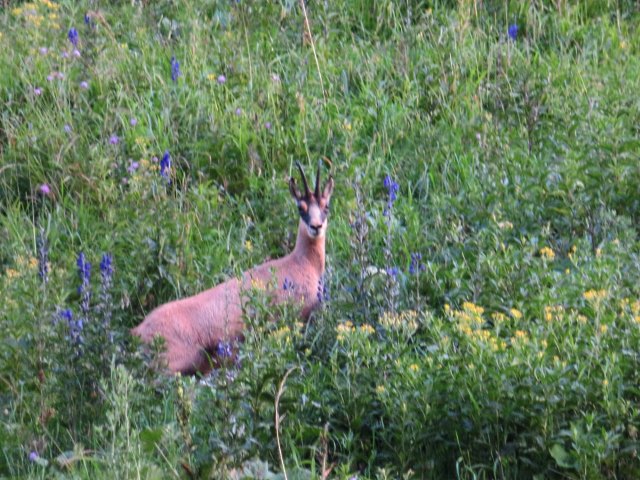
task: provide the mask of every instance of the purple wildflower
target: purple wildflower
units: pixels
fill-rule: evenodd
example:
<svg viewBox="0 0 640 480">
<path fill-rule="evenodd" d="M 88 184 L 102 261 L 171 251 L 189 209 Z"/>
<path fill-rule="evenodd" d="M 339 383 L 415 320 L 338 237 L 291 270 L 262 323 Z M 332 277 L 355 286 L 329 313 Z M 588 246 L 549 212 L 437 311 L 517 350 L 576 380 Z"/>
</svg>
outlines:
<svg viewBox="0 0 640 480">
<path fill-rule="evenodd" d="M 65 59 L 69 58 L 69 53 L 67 51 L 63 51 L 61 54 L 62 58 L 66 58 Z"/>
<path fill-rule="evenodd" d="M 54 76 L 51 74 L 46 77 L 47 81 L 51 82 L 52 81 L 54 80 Z"/>
<path fill-rule="evenodd" d="M 80 87 L 85 90 L 89 88 L 89 86 L 88 82 L 84 81 L 83 80 L 80 84 Z"/>
<path fill-rule="evenodd" d="M 135 161 L 131 161 L 131 162 L 128 168 L 127 169 L 128 172 L 132 174 L 133 173 L 139 168 L 139 162 Z"/>
<path fill-rule="evenodd" d="M 386 272 L 387 274 L 395 279 L 397 276 L 399 272 L 399 270 L 398 268 L 394 266 L 395 267 L 389 267 Z"/>
<path fill-rule="evenodd" d="M 226 79 L 225 75 L 222 75 L 222 74 L 218 76 L 217 79 L 218 84 L 222 84 L 226 83 Z"/>
<path fill-rule="evenodd" d="M 40 458 L 37 452 L 33 451 L 32 450 L 29 454 L 28 458 L 30 462 L 35 462 Z"/>
<path fill-rule="evenodd" d="M 46 55 L 48 52 L 48 48 L 46 47 L 41 47 L 39 50 L 40 54 L 42 55 Z"/>
<path fill-rule="evenodd" d="M 508 27 L 508 35 L 509 37 L 512 41 L 516 41 L 518 33 L 518 26 L 517 24 L 513 24 Z"/>
<path fill-rule="evenodd" d="M 45 284 L 48 283 L 48 273 L 49 269 L 48 264 L 48 243 L 46 233 L 43 227 L 41 225 L 39 232 L 37 239 L 36 238 L 37 243 L 36 244 L 38 252 L 38 272 L 41 279 Z"/>
<path fill-rule="evenodd" d="M 294 285 L 292 281 L 290 279 L 286 278 L 285 277 L 283 284 L 283 290 L 286 291 L 293 291 L 294 289 Z"/>
<path fill-rule="evenodd" d="M 129 122 L 131 126 L 136 126 L 137 124 L 138 123 L 136 118 L 135 117 L 131 117 Z"/>
<path fill-rule="evenodd" d="M 153 156 L 151 159 L 152 163 L 158 163 L 158 161 L 159 161 L 157 156 Z"/>
<path fill-rule="evenodd" d="M 242 110 L 239 106 L 235 111 L 235 114 L 238 116 L 242 115 Z"/>
<path fill-rule="evenodd" d="M 77 47 L 78 43 L 79 37 L 77 30 L 75 28 L 71 28 L 68 33 L 68 37 L 69 41 L 73 44 L 74 47 Z"/>
<path fill-rule="evenodd" d="M 181 76 L 180 65 L 178 61 L 175 57 L 176 56 L 172 56 L 171 59 L 171 78 L 173 82 L 177 82 L 179 76 Z"/>
<path fill-rule="evenodd" d="M 269 130 L 273 127 L 272 126 L 271 122 L 267 121 L 266 123 L 265 121 L 264 127 L 268 130 Z"/>
<path fill-rule="evenodd" d="M 73 55 L 77 58 L 81 57 L 81 54 L 79 50 L 78 49 L 74 49 L 72 53 L 73 53 Z"/>
<path fill-rule="evenodd" d="M 65 124 L 64 126 L 64 130 L 66 133 L 70 133 L 72 130 L 71 126 L 69 124 Z"/>
<path fill-rule="evenodd" d="M 35 87 L 33 91 L 36 96 L 40 96 L 42 93 L 42 89 L 38 87 Z"/>
<path fill-rule="evenodd" d="M 42 184 L 38 187 L 38 192 L 43 195 L 46 196 L 50 195 L 51 191 L 50 186 L 46 183 Z"/>
<path fill-rule="evenodd" d="M 169 152 L 170 151 L 166 150 L 160 162 L 160 173 L 162 177 L 166 178 L 169 184 L 170 184 L 171 157 Z"/>
<path fill-rule="evenodd" d="M 120 139 L 119 138 L 117 135 L 114 134 L 110 136 L 109 143 L 112 145 L 116 145 L 118 144 Z"/>
</svg>

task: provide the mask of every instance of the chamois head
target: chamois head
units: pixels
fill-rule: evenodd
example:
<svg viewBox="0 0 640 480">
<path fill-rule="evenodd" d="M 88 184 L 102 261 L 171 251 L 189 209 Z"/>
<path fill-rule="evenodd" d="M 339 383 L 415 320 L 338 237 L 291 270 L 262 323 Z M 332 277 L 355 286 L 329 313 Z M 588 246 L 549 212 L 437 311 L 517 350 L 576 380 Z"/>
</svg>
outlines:
<svg viewBox="0 0 640 480">
<path fill-rule="evenodd" d="M 330 176 L 322 192 L 320 188 L 320 178 L 321 160 L 319 160 L 314 191 L 310 191 L 304 172 L 299 162 L 295 163 L 300 172 L 304 190 L 303 194 L 299 191 L 296 185 L 295 179 L 291 177 L 289 183 L 289 188 L 291 193 L 297 204 L 300 216 L 306 227 L 308 234 L 311 238 L 315 238 L 324 236 L 326 232 L 330 198 L 333 190 L 334 184 L 333 178 Z"/>
</svg>

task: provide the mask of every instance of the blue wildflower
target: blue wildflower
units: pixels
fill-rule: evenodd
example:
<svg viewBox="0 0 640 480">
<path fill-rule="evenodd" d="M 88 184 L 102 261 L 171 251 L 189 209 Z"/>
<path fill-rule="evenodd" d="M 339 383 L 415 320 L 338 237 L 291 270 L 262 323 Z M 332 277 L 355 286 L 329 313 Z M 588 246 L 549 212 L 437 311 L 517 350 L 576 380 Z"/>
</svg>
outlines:
<svg viewBox="0 0 640 480">
<path fill-rule="evenodd" d="M 383 183 L 388 192 L 388 199 L 387 204 L 384 211 L 384 215 L 388 217 L 391 213 L 392 207 L 393 209 L 393 204 L 397 198 L 397 194 L 399 190 L 399 185 L 388 175 L 386 175 Z"/>
<path fill-rule="evenodd" d="M 171 61 L 171 77 L 172 81 L 177 82 L 178 77 L 181 76 L 180 65 L 178 61 L 175 57 L 176 56 L 172 56 Z"/>
<path fill-rule="evenodd" d="M 516 41 L 518 32 L 518 26 L 517 24 L 513 24 L 508 27 L 508 35 L 511 40 Z"/>
<path fill-rule="evenodd" d="M 165 178 L 169 178 L 171 166 L 171 158 L 170 154 L 168 150 L 166 150 L 160 162 L 160 174 Z"/>
<path fill-rule="evenodd" d="M 109 139 L 109 143 L 112 145 L 116 145 L 118 144 L 120 140 L 118 136 L 114 134 L 112 135 L 111 135 Z"/>
<path fill-rule="evenodd" d="M 84 254 L 85 253 L 81 252 L 78 257 L 77 262 L 78 270 L 80 278 L 83 284 L 88 283 L 90 279 L 91 265 L 86 259 Z"/>
<path fill-rule="evenodd" d="M 389 276 L 395 279 L 397 276 L 399 272 L 399 270 L 396 266 L 387 268 L 387 271 L 386 271 Z"/>
<path fill-rule="evenodd" d="M 283 290 L 286 291 L 293 291 L 294 289 L 294 285 L 292 281 L 287 278 L 285 278 L 283 284 Z"/>
<path fill-rule="evenodd" d="M 317 291 L 317 298 L 320 303 L 324 303 L 329 301 L 330 299 L 328 284 L 326 279 L 326 275 L 323 273 L 320 278 L 318 282 Z"/>
<path fill-rule="evenodd" d="M 78 292 L 81 297 L 81 309 L 85 317 L 88 313 L 91 294 L 90 289 L 90 282 L 91 264 L 87 261 L 83 252 L 81 252 L 78 257 L 77 261 L 78 271 L 80 277 L 81 283 L 78 288 Z"/>
<path fill-rule="evenodd" d="M 217 343 L 216 351 L 216 355 L 220 358 L 227 358 L 231 357 L 233 352 L 232 348 L 232 344 L 229 342 L 221 341 Z"/>
<path fill-rule="evenodd" d="M 111 276 L 113 272 L 112 261 L 112 257 L 110 254 L 106 253 L 102 255 L 102 259 L 100 263 L 100 270 L 102 275 L 110 277 Z"/>
<path fill-rule="evenodd" d="M 409 268 L 409 272 L 412 276 L 413 275 L 417 273 L 426 269 L 425 265 L 421 262 L 422 258 L 422 254 L 415 252 L 417 253 L 411 253 L 411 262 Z"/>
<path fill-rule="evenodd" d="M 69 41 L 73 44 L 74 47 L 77 47 L 78 43 L 79 37 L 77 30 L 75 28 L 71 28 L 68 32 L 68 37 Z"/>
</svg>

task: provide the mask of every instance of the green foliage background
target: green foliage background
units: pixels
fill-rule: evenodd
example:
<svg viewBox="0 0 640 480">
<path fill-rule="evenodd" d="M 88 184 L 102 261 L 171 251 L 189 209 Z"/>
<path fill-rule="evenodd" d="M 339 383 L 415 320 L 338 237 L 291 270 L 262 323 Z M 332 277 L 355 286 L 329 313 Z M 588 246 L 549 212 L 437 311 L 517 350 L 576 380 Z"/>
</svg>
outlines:
<svg viewBox="0 0 640 480">
<path fill-rule="evenodd" d="M 6 2 L 0 12 L 0 257 L 0 474 L 8 477 L 155 478 L 179 477 L 248 478 L 411 478 L 638 478 L 640 310 L 638 225 L 640 220 L 640 51 L 637 1 L 336 1 L 306 3 L 310 33 L 299 1 L 98 2 Z M 260 292 L 254 292 L 255 312 L 237 366 L 230 361 L 205 382 L 156 376 L 127 332 L 156 305 L 203 290 L 266 259 L 284 255 L 294 246 L 297 218 L 285 185 L 298 159 L 310 169 L 322 156 L 328 158 L 336 181 L 327 247 L 331 298 L 308 326 L 300 327 L 290 305 L 273 310 Z M 66 307 L 80 314 L 76 258 L 82 251 L 94 265 L 94 301 L 83 358 L 76 357 L 63 324 L 54 321 Z M 109 349 L 101 344 L 98 265 L 104 251 L 114 256 Z M 38 238 L 48 239 L 49 283 L 38 278 Z M 390 217 L 382 215 L 389 198 L 382 181 L 388 174 L 401 187 Z M 172 156 L 171 183 L 160 175 L 157 161 L 168 150 Z M 421 253 L 424 269 L 410 273 L 411 253 Z M 66 34 L 71 27 L 79 31 L 78 57 Z M 171 57 L 180 62 L 181 76 L 171 81 Z M 400 270 L 396 282 L 383 273 L 394 266 Z M 515 40 L 508 36 L 509 25 L 519 26 Z"/>
</svg>

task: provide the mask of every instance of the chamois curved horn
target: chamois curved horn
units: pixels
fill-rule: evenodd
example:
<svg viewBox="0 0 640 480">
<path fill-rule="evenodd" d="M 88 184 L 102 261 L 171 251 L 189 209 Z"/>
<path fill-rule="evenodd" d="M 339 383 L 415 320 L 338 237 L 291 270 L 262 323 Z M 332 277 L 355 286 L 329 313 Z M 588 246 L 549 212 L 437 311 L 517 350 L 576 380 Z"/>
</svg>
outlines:
<svg viewBox="0 0 640 480">
<path fill-rule="evenodd" d="M 316 199 L 320 199 L 320 175 L 322 159 L 318 159 L 318 165 L 317 169 L 315 185 L 315 189 L 314 194 Z"/>
<path fill-rule="evenodd" d="M 308 196 L 310 192 L 305 175 L 303 170 L 299 162 L 297 161 L 296 160 L 296 165 L 300 172 L 304 187 L 305 191 L 305 196 Z"/>
</svg>

